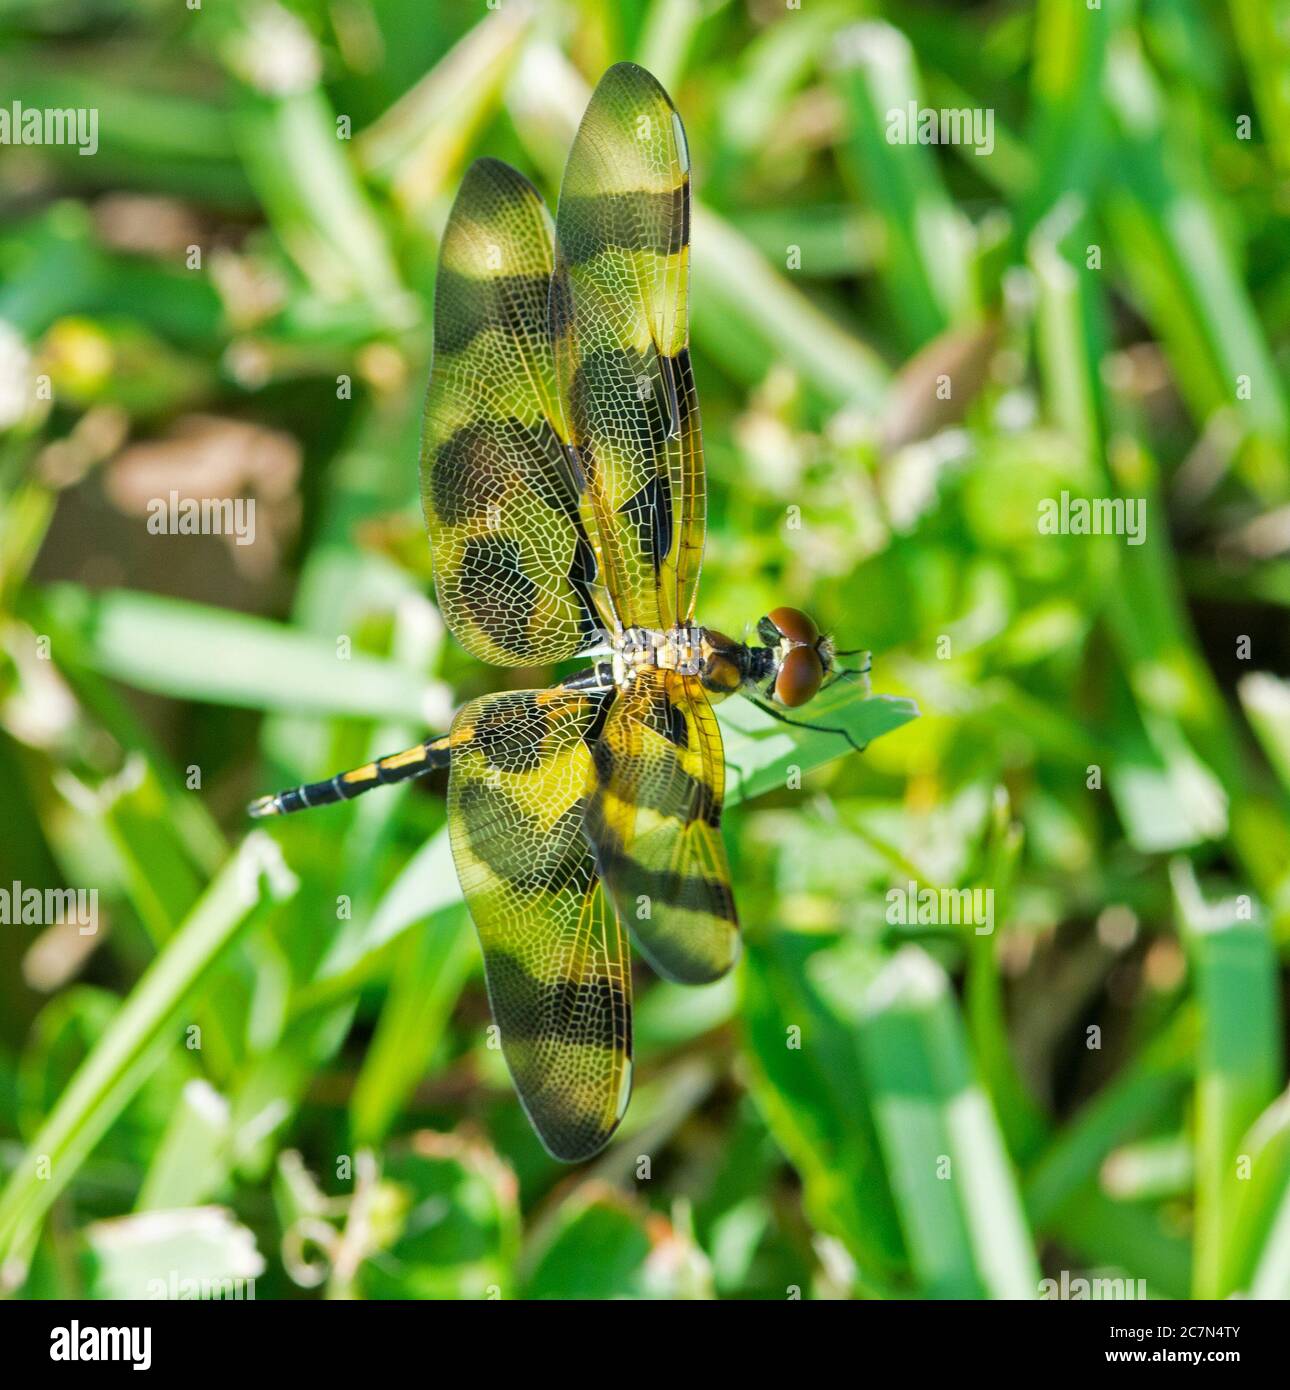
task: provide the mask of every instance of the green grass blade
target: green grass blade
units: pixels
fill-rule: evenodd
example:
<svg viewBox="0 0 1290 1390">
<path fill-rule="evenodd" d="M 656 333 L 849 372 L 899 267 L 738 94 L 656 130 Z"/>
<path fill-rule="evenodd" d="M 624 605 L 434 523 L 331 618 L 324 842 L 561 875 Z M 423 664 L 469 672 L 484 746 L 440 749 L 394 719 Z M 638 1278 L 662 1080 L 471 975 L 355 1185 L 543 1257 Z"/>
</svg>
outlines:
<svg viewBox="0 0 1290 1390">
<path fill-rule="evenodd" d="M 350 1106 L 351 1127 L 357 1143 L 368 1147 L 380 1143 L 433 1059 L 464 984 L 478 962 L 476 942 L 464 909 L 438 912 L 416 935 L 405 940 L 396 961 L 390 989 L 356 1082 Z"/>
<path fill-rule="evenodd" d="M 174 1112 L 151 1161 L 135 1204 L 136 1211 L 159 1211 L 199 1205 L 215 1197 L 228 1177 L 231 1161 L 230 1109 L 226 1100 L 205 1081 L 193 1079 L 184 1086 L 178 1109 Z"/>
<path fill-rule="evenodd" d="M 1233 1290 L 1239 1252 L 1232 1248 L 1250 1157 L 1241 1150 L 1248 1129 L 1277 1093 L 1282 1081 L 1281 1028 L 1275 952 L 1265 923 L 1256 915 L 1249 898 L 1213 906 L 1204 902 L 1189 863 L 1177 861 L 1171 870 L 1177 910 L 1190 955 L 1201 1022 L 1196 1081 L 1196 1195 L 1194 1297 L 1223 1298 Z"/>
<path fill-rule="evenodd" d="M 1290 2 L 1286 0 L 1229 0 L 1229 10 L 1259 112 L 1261 132 L 1283 177 L 1290 174 Z"/>
<path fill-rule="evenodd" d="M 1283 386 L 1256 313 L 1198 167 L 1172 144 L 1169 104 L 1135 43 L 1126 38 L 1113 46 L 1108 66 L 1107 94 L 1118 124 L 1114 191 L 1106 207 L 1135 297 L 1169 352 L 1174 374 L 1197 420 L 1203 423 L 1217 410 L 1235 414 L 1251 443 L 1241 458 L 1251 486 L 1267 500 L 1290 496 L 1290 465 L 1286 457 L 1288 414 Z"/>
<path fill-rule="evenodd" d="M 0 1196 L 0 1270 L 13 1255 L 24 1251 L 48 1208 L 73 1177 L 122 1108 L 155 1067 L 164 1049 L 178 1044 L 168 1033 L 181 1017 L 181 1010 L 199 997 L 214 968 L 263 902 L 287 899 L 295 890 L 295 881 L 285 869 L 275 846 L 261 833 L 244 842 L 133 991 L 59 1099 Z M 267 882 L 267 895 L 262 895 L 261 878 Z"/>
<path fill-rule="evenodd" d="M 878 969 L 878 958 L 774 928 L 748 937 L 740 970 L 740 1012 L 752 1094 L 769 1130 L 803 1181 L 805 1212 L 815 1227 L 841 1241 L 861 1271 L 861 1286 L 875 1290 L 904 1288 L 906 1260 L 902 1236 L 883 1164 L 856 1040 L 855 1019 L 862 991 Z"/>
<path fill-rule="evenodd" d="M 1266 672 L 1257 672 L 1244 677 L 1238 685 L 1238 692 L 1245 715 L 1285 792 L 1290 795 L 1290 682 Z"/>
<path fill-rule="evenodd" d="M 878 737 L 891 732 L 917 718 L 918 708 L 909 698 L 865 695 L 850 682 L 836 686 L 792 716 L 821 727 L 812 730 L 782 722 L 746 699 L 730 700 L 718 706 L 727 766 L 727 804 L 733 805 L 789 784 L 811 769 L 854 751 L 848 737 L 861 749 Z"/>
<path fill-rule="evenodd" d="M 348 655 L 340 633 L 330 642 L 293 629 L 224 610 L 127 590 L 91 593 L 74 585 L 56 585 L 41 595 L 39 622 L 53 635 L 55 653 L 94 671 L 126 681 L 135 687 L 171 696 L 261 709 L 406 720 L 427 728 L 448 715 L 440 689 L 404 667 L 357 652 Z"/>
<path fill-rule="evenodd" d="M 905 119 L 910 107 L 922 108 L 912 48 L 900 31 L 886 24 L 871 21 L 843 31 L 838 37 L 834 76 L 846 106 L 849 138 L 843 148 L 846 166 L 863 201 L 876 209 L 884 224 L 886 253 L 880 268 L 888 302 L 903 328 L 907 347 L 919 347 L 945 329 L 971 317 L 973 301 L 969 263 L 972 230 L 945 193 L 931 150 L 915 138 L 893 142 L 893 113 Z"/>
<path fill-rule="evenodd" d="M 867 1012 L 860 1025 L 860 1044 L 878 1131 L 913 1266 L 923 1293 L 932 1298 L 1035 1298 L 1040 1275 L 1017 1189 L 990 1103 L 975 1079 L 960 1018 L 945 973 L 920 948 L 906 947 L 895 956 L 869 991 Z"/>
</svg>

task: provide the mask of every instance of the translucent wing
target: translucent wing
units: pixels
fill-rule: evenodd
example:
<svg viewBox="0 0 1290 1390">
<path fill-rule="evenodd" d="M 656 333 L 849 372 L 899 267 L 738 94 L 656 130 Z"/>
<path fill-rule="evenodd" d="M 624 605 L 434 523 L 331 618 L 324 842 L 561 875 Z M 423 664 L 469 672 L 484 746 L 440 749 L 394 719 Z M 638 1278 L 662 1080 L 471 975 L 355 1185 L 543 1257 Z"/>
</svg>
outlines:
<svg viewBox="0 0 1290 1390">
<path fill-rule="evenodd" d="M 560 421 L 547 319 L 552 252 L 551 220 L 537 191 L 514 168 L 486 158 L 470 166 L 448 219 L 440 254 L 434 309 L 434 362 L 425 405 L 421 459 L 421 490 L 441 609 L 456 638 L 475 657 L 499 665 L 523 665 L 562 659 L 596 644 L 591 589 L 595 560 L 579 514 L 579 489 L 568 454 L 553 422 Z"/>
<path fill-rule="evenodd" d="M 718 724 L 698 678 L 648 668 L 638 672 L 630 687 L 613 703 L 594 751 L 597 785 L 587 803 L 586 830 L 596 849 L 600 871 L 638 947 L 660 974 L 682 983 L 704 983 L 725 974 L 739 954 L 738 926 L 720 825 L 724 786 L 724 765 Z"/>
<path fill-rule="evenodd" d="M 589 1157 L 606 1143 L 627 1108 L 631 1074 L 631 994 L 628 950 L 611 905 L 606 900 L 583 829 L 584 797 L 594 776 L 588 742 L 597 732 L 608 696 L 589 697 L 558 690 L 495 693 L 469 702 L 456 716 L 451 731 L 452 759 L 449 786 L 449 825 L 456 869 L 481 942 L 491 1005 L 505 1055 L 524 1107 L 545 1146 L 555 1157 L 571 1162 Z"/>
<path fill-rule="evenodd" d="M 601 80 L 585 113 L 565 169 L 556 222 L 556 266 L 551 295 L 551 328 L 568 438 L 574 444 L 586 482 L 587 533 L 598 544 L 601 573 L 623 625 L 665 628 L 691 617 L 704 537 L 705 489 L 699 416 L 688 350 L 690 197 L 688 153 L 680 117 L 654 77 L 632 63 L 614 65 Z"/>
</svg>

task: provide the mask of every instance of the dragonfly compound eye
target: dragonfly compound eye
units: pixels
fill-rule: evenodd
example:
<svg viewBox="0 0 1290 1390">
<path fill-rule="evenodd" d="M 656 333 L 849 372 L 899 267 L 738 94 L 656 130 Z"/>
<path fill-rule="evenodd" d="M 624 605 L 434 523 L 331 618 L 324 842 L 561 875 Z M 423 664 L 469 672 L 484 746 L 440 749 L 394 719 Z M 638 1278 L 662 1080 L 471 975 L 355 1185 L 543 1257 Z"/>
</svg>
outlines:
<svg viewBox="0 0 1290 1390">
<path fill-rule="evenodd" d="M 797 646 L 788 652 L 780 666 L 774 685 L 774 696 L 777 701 L 787 707 L 801 706 L 811 700 L 818 692 L 823 681 L 824 671 L 820 656 L 813 646 Z"/>
<path fill-rule="evenodd" d="M 820 636 L 818 627 L 810 617 L 799 610 L 789 607 L 778 607 L 768 615 L 769 620 L 783 637 L 792 642 L 814 647 Z"/>
</svg>

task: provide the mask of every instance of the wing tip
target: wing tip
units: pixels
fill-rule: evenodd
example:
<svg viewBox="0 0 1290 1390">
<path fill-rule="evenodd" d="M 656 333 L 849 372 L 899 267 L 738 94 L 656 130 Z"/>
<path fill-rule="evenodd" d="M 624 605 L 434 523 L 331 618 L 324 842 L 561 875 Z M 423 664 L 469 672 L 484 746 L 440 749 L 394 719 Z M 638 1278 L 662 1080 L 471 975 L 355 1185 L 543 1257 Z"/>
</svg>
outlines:
<svg viewBox="0 0 1290 1390">
<path fill-rule="evenodd" d="M 596 86 L 592 99 L 604 89 L 609 89 L 619 84 L 641 84 L 660 95 L 669 107 L 675 111 L 675 106 L 668 92 L 659 79 L 648 69 L 630 60 L 622 60 L 612 65 L 603 73 Z"/>
<path fill-rule="evenodd" d="M 593 1126 L 586 1124 L 568 1126 L 568 1115 L 548 1115 L 539 1111 L 517 1086 L 517 1092 L 526 1115 L 544 1150 L 552 1159 L 565 1164 L 575 1164 L 588 1161 L 604 1150 L 615 1135 L 627 1110 L 631 1092 L 632 1065 L 628 1058 L 615 1100 L 615 1109 L 611 1116 L 607 1111 Z"/>
<path fill-rule="evenodd" d="M 517 188 L 536 197 L 541 201 L 541 194 L 529 178 L 514 166 L 494 156 L 479 156 L 469 165 L 462 178 L 457 197 L 460 198 L 463 190 L 473 183 L 485 182 L 510 189 Z"/>
<path fill-rule="evenodd" d="M 669 953 L 665 956 L 657 950 L 657 946 L 647 947 L 636 933 L 632 932 L 633 944 L 657 974 L 667 981 L 692 987 L 713 984 L 726 977 L 736 965 L 742 953 L 742 941 L 737 925 L 732 924 L 731 938 L 727 952 L 721 958 L 701 957 L 691 954 Z"/>
</svg>

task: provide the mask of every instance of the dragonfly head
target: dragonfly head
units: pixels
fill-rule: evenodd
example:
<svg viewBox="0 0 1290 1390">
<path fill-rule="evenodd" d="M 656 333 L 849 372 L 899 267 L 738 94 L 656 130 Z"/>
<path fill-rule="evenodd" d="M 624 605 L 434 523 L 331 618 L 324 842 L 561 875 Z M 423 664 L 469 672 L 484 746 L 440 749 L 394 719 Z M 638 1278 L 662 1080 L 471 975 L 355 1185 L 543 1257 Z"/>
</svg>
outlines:
<svg viewBox="0 0 1290 1390">
<path fill-rule="evenodd" d="M 775 702 L 789 708 L 796 708 L 809 702 L 819 691 L 833 663 L 834 647 L 831 639 L 821 635 L 816 624 L 807 614 L 791 607 L 778 607 L 759 621 L 757 629 L 765 655 L 761 663 L 771 681 L 766 694 Z"/>
</svg>

